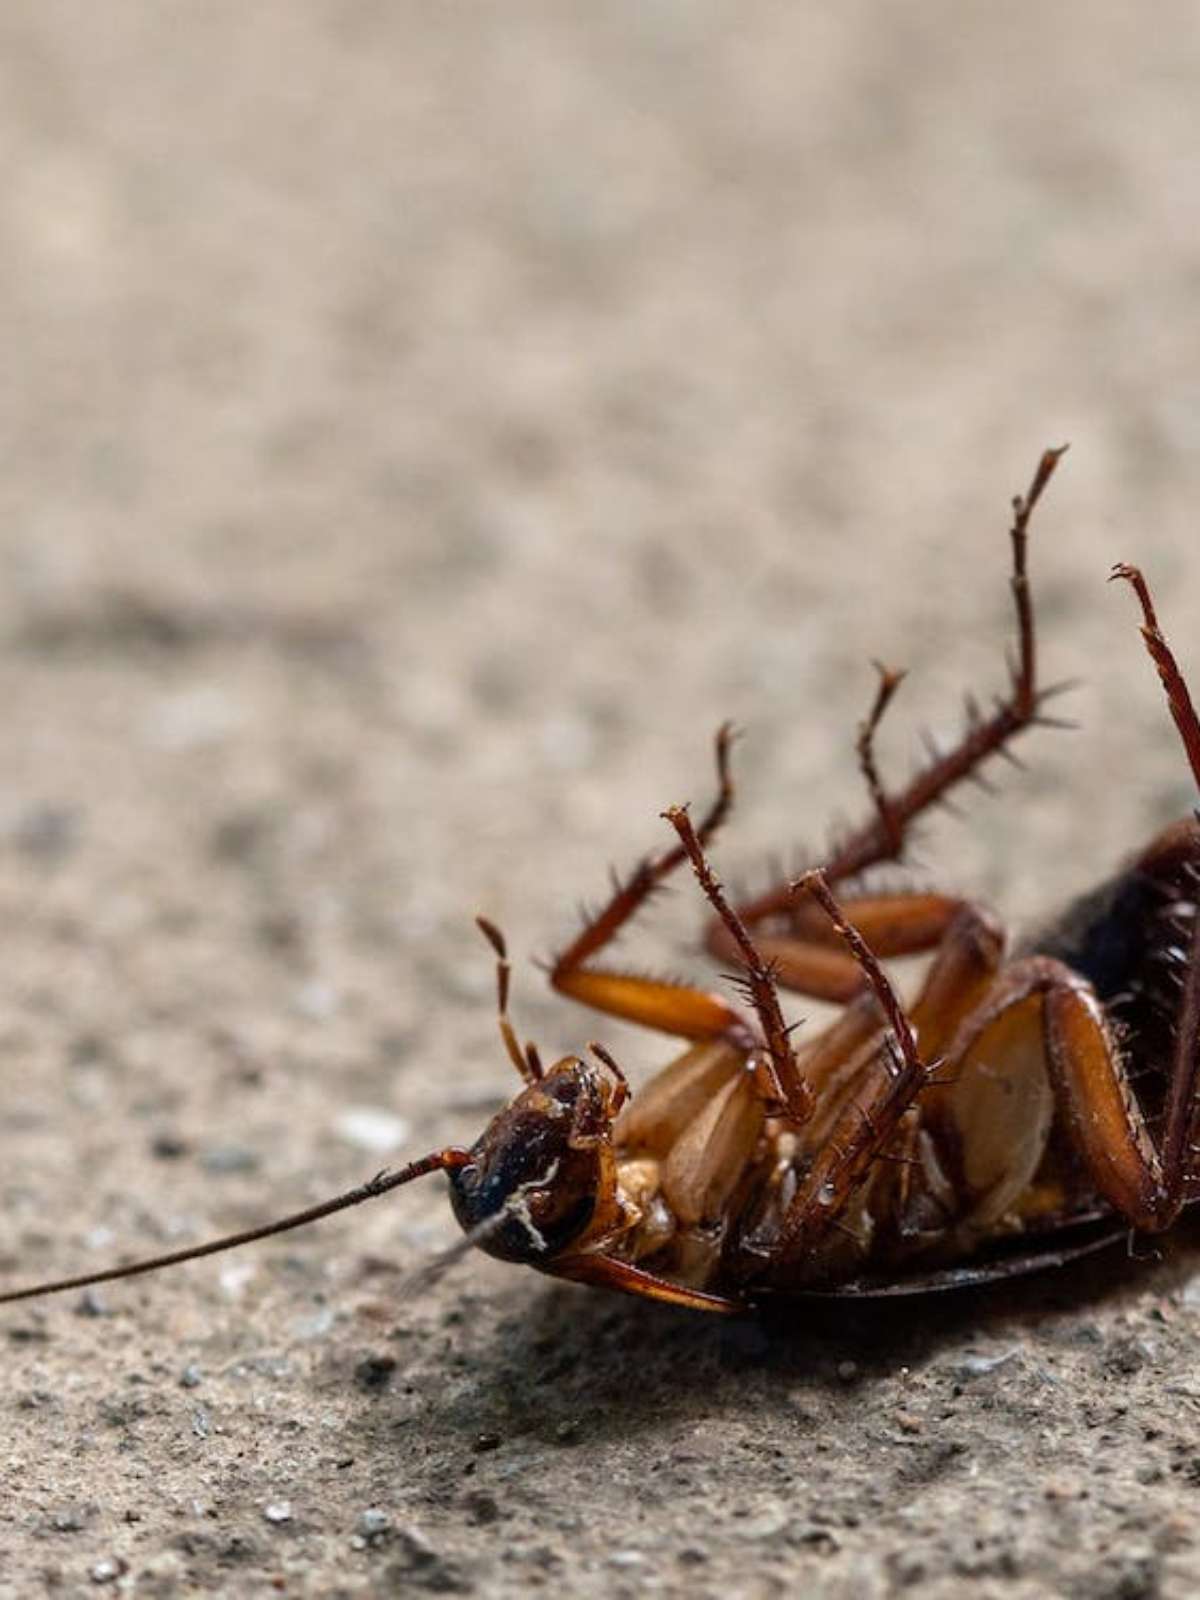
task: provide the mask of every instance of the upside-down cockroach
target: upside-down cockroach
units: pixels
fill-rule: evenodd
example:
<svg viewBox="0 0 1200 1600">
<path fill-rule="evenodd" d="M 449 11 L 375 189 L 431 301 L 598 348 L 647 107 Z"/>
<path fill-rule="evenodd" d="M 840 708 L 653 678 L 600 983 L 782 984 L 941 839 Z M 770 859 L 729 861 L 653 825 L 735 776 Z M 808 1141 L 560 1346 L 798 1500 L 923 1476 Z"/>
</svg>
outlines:
<svg viewBox="0 0 1200 1600">
<path fill-rule="evenodd" d="M 301 1226 L 439 1170 L 447 1173 L 452 1206 L 470 1244 L 560 1277 L 712 1312 L 737 1313 L 784 1295 L 909 1293 L 973 1283 L 1059 1263 L 1127 1230 L 1164 1231 L 1191 1197 L 1200 1041 L 1200 822 L 1190 817 L 1163 831 L 1125 867 L 1009 958 L 1000 926 L 974 903 L 935 893 L 867 893 L 859 881 L 872 866 L 902 858 L 912 822 L 1028 727 L 1048 720 L 1036 676 L 1034 610 L 1026 568 L 1028 522 L 1063 452 L 1045 452 L 1026 495 L 1015 498 L 1011 538 L 1018 650 L 1007 692 L 986 716 L 970 700 L 964 736 L 894 792 L 878 776 L 873 736 L 901 675 L 884 671 L 857 747 L 874 814 L 817 868 L 742 905 L 728 903 L 707 854 L 732 801 L 729 729 L 717 735 L 718 796 L 698 825 L 681 806 L 663 813 L 677 841 L 644 860 L 550 967 L 554 988 L 586 1005 L 687 1041 L 687 1048 L 631 1098 L 624 1074 L 602 1045 L 545 1069 L 533 1045 L 521 1046 L 508 1015 L 509 967 L 502 935 L 480 918 L 497 959 L 500 1032 L 524 1087 L 470 1148 L 446 1148 L 324 1203 L 264 1226 L 139 1262 L 0 1294 L 2 1303 L 146 1272 Z M 689 862 L 712 911 L 707 947 L 735 967 L 745 1010 L 717 993 L 598 966 L 595 960 L 670 873 Z M 1195 779 L 1200 783 L 1200 723 L 1140 572 L 1122 564 L 1112 574 L 1132 584 L 1142 612 L 1142 631 Z M 780 986 L 841 1004 L 839 1016 L 811 1038 L 798 1038 L 783 1020 Z M 879 962 L 928 951 L 932 959 L 915 1000 L 905 1007 Z"/>
</svg>

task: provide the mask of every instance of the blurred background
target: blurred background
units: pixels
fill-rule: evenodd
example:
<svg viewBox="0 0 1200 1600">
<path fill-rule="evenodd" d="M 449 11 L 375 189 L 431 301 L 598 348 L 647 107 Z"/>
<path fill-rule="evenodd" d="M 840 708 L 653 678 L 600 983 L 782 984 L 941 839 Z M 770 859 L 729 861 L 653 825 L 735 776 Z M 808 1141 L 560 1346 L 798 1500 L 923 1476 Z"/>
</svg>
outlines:
<svg viewBox="0 0 1200 1600">
<path fill-rule="evenodd" d="M 1007 505 L 1048 443 L 1073 446 L 1036 520 L 1032 552 L 1046 678 L 1083 680 L 1063 709 L 1082 729 L 1027 738 L 1031 770 L 923 835 L 918 869 L 1025 919 L 1093 880 L 1193 797 L 1125 594 L 1103 584 L 1118 557 L 1144 564 L 1179 652 L 1200 680 L 1199 14 L 1192 4 L 1056 0 L 1036 7 L 619 0 L 605 6 L 514 0 L 502 7 L 349 0 L 162 6 L 21 0 L 0 14 L 0 691 L 0 890 L 5 916 L 0 1058 L 21 1091 L 3 1109 L 8 1268 L 72 1264 L 323 1194 L 392 1152 L 470 1136 L 509 1078 L 493 1034 L 491 965 L 470 918 L 484 909 L 510 932 L 520 1021 L 554 1053 L 601 1032 L 637 1075 L 665 1060 L 671 1045 L 550 1001 L 528 963 L 571 931 L 575 905 L 664 835 L 662 806 L 709 793 L 711 731 L 727 716 L 741 724 L 739 807 L 718 851 L 723 871 L 759 883 L 770 853 L 821 845 L 832 819 L 862 811 L 852 747 L 878 658 L 912 669 L 881 744 L 887 771 L 908 771 L 922 726 L 952 732 L 964 689 L 999 690 L 1009 643 Z M 688 883 L 629 942 L 630 959 L 692 971 L 700 910 Z M 440 1194 L 428 1193 L 358 1225 L 356 1248 L 393 1252 L 449 1237 Z M 144 1298 L 188 1330 L 221 1313 L 178 1281 Z"/>
</svg>

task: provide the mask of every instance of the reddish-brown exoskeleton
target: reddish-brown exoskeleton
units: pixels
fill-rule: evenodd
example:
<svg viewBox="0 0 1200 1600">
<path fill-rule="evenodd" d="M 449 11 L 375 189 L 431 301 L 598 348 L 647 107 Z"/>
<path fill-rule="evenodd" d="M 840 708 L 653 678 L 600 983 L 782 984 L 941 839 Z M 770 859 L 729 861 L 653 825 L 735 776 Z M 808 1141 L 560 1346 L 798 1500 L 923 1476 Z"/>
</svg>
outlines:
<svg viewBox="0 0 1200 1600">
<path fill-rule="evenodd" d="M 1011 533 L 1019 650 L 1008 693 L 986 717 L 970 701 L 964 737 L 893 793 L 877 775 L 872 737 L 900 679 L 886 671 L 859 739 L 860 760 L 874 804 L 873 820 L 835 847 L 823 866 L 735 908 L 727 902 L 705 852 L 732 803 L 728 728 L 717 736 L 718 797 L 698 826 L 678 806 L 664 813 L 678 841 L 641 864 L 551 966 L 552 985 L 583 1004 L 686 1040 L 687 1048 L 631 1099 L 623 1073 L 602 1046 L 545 1069 L 532 1045 L 522 1049 L 507 1016 L 508 964 L 502 935 L 480 919 L 498 958 L 500 1027 L 507 1051 L 526 1086 L 470 1149 L 447 1149 L 283 1221 L 144 1262 L 0 1295 L 0 1303 L 150 1270 L 311 1222 L 439 1169 L 448 1172 L 453 1208 L 469 1239 L 494 1255 L 562 1277 L 726 1314 L 790 1293 L 915 1293 L 1054 1265 L 1127 1229 L 1161 1232 L 1188 1201 L 1200 1054 L 1200 823 L 1191 817 L 1167 829 L 1116 876 L 1077 902 L 1049 931 L 1009 957 L 997 922 L 972 903 L 938 893 L 865 893 L 855 882 L 877 863 L 900 860 L 912 821 L 1029 726 L 1044 721 L 1025 553 L 1029 519 L 1062 453 L 1049 450 L 1015 509 Z M 716 993 L 598 966 L 595 960 L 669 874 L 689 862 L 713 911 L 706 942 L 712 954 L 736 965 L 746 1011 Z M 1198 784 L 1200 780 L 1200 723 L 1139 571 L 1118 566 L 1141 602 L 1143 634 Z M 779 986 L 841 1004 L 837 1020 L 811 1037 L 796 1037 L 780 1011 Z M 879 960 L 932 952 L 917 998 L 903 1006 Z"/>
</svg>

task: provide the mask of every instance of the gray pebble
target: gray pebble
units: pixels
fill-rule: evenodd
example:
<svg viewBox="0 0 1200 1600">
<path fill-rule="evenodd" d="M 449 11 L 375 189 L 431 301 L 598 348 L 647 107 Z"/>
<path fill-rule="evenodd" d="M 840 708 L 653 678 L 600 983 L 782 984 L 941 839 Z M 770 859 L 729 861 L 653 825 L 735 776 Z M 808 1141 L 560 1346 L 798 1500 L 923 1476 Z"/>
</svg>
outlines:
<svg viewBox="0 0 1200 1600">
<path fill-rule="evenodd" d="M 365 1545 L 377 1546 L 388 1541 L 393 1533 L 392 1519 L 388 1512 L 380 1508 L 371 1507 L 363 1511 L 358 1518 L 357 1531 Z"/>
</svg>

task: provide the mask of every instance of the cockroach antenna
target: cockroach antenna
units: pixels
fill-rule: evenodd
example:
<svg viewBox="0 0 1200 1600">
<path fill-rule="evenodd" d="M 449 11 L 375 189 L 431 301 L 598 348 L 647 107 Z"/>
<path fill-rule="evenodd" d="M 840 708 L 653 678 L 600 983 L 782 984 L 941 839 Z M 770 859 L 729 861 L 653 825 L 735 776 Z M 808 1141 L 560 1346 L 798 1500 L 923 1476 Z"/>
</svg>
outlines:
<svg viewBox="0 0 1200 1600">
<path fill-rule="evenodd" d="M 468 1151 L 451 1147 L 431 1154 L 397 1171 L 383 1171 L 368 1181 L 343 1194 L 272 1222 L 203 1243 L 101 1271 L 62 1278 L 0 1293 L 0 1304 L 7 1304 L 149 1273 L 188 1261 L 234 1249 L 271 1236 L 300 1228 L 383 1195 L 412 1181 L 437 1171 L 451 1171 L 465 1165 L 469 1159 Z"/>
</svg>

